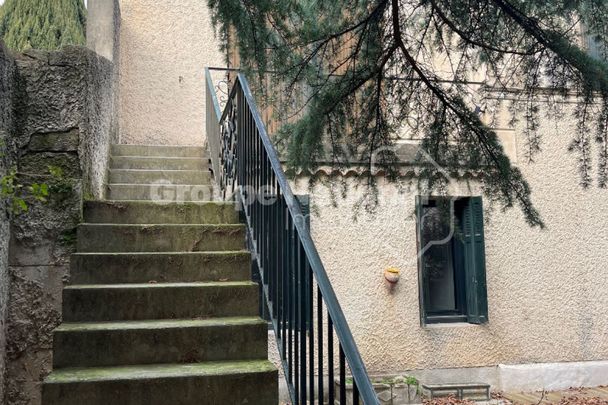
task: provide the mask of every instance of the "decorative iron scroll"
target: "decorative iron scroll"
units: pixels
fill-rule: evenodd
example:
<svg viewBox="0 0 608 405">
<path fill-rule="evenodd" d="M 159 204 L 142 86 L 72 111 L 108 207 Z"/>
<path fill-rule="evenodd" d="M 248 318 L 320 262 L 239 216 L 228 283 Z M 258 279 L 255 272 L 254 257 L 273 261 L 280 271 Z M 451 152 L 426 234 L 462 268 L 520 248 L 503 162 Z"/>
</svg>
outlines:
<svg viewBox="0 0 608 405">
<path fill-rule="evenodd" d="M 228 102 L 229 97 L 230 93 L 230 80 L 227 74 L 222 80 L 220 80 L 214 85 L 217 98 L 220 109 L 220 111 L 224 111 L 225 108 Z"/>
<path fill-rule="evenodd" d="M 220 183 L 221 191 L 223 194 L 224 199 L 231 197 L 235 190 L 237 159 L 237 114 L 236 99 L 232 98 L 227 104 L 226 108 L 229 108 L 225 120 L 222 122 L 220 130 L 220 168 L 221 166 Z"/>
</svg>

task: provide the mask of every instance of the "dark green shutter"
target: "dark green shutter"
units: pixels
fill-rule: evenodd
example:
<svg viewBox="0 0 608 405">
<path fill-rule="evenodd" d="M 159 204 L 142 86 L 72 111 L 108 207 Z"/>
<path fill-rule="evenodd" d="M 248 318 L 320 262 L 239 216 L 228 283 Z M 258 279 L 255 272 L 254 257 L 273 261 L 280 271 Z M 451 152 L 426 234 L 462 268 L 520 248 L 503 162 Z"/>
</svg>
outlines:
<svg viewBox="0 0 608 405">
<path fill-rule="evenodd" d="M 487 288 L 486 283 L 485 248 L 484 233 L 483 210 L 483 206 L 481 197 L 471 197 L 465 207 L 462 220 L 462 224 L 465 248 L 466 289 L 467 301 L 467 316 L 470 323 L 480 324 L 488 322 Z"/>
</svg>

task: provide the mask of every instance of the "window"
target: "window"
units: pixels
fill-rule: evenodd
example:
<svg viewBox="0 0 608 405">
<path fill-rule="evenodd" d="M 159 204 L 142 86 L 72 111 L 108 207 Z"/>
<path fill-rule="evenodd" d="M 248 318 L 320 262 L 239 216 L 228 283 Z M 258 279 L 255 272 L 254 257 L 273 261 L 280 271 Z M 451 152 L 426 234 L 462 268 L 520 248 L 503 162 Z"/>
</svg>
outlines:
<svg viewBox="0 0 608 405">
<path fill-rule="evenodd" d="M 583 46 L 592 57 L 599 60 L 608 61 L 608 45 L 602 40 L 598 36 L 596 32 L 592 32 L 584 23 L 582 26 Z"/>
<path fill-rule="evenodd" d="M 596 39 L 594 35 L 589 35 L 586 37 L 587 41 L 587 49 L 589 54 L 594 58 L 600 60 L 608 60 L 608 51 L 605 45 Z"/>
<path fill-rule="evenodd" d="M 431 199 L 418 197 L 417 204 L 418 231 L 419 271 L 421 317 L 422 324 L 449 322 L 466 322 L 478 324 L 486 323 L 488 319 L 487 301 L 482 199 L 478 197 L 452 199 L 442 198 Z"/>
</svg>

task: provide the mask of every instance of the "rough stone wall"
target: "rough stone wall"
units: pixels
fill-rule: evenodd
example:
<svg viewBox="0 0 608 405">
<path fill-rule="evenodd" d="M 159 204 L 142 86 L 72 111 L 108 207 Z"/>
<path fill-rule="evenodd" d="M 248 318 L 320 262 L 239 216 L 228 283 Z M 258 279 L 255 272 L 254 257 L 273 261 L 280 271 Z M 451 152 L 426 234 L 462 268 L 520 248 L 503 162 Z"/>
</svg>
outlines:
<svg viewBox="0 0 608 405">
<path fill-rule="evenodd" d="M 4 175 L 11 162 L 9 139 L 14 130 L 13 101 L 14 79 L 15 70 L 14 60 L 0 40 L 0 177 Z M 8 250 L 10 233 L 9 219 L 0 200 L 0 400 L 4 395 L 4 380 L 6 352 L 6 314 L 9 292 Z"/>
<path fill-rule="evenodd" d="M 205 91 L 204 66 L 225 66 L 225 59 L 219 50 L 219 45 L 214 36 L 206 1 L 200 0 L 120 0 L 122 20 L 120 34 L 120 89 L 121 97 L 120 120 L 121 143 L 150 144 L 201 145 L 205 139 Z"/>
<path fill-rule="evenodd" d="M 543 118 L 540 130 L 544 140 L 542 150 L 533 163 L 528 163 L 524 155 L 525 138 L 521 127 L 514 130 L 514 149 L 518 156 L 518 164 L 533 189 L 533 200 L 547 223 L 547 230 L 529 228 L 517 207 L 504 212 L 499 209 L 488 210 L 486 197 L 486 246 L 489 323 L 485 325 L 445 324 L 424 327 L 420 325 L 416 225 L 413 217 L 416 191 L 405 186 L 400 190 L 394 185 L 379 182 L 380 205 L 374 215 L 361 211 L 353 222 L 354 208 L 362 195 L 352 187 L 346 199 L 342 199 L 338 188 L 335 207 L 327 187 L 319 184 L 312 193 L 312 231 L 315 241 L 369 371 L 376 374 L 397 373 L 417 369 L 479 367 L 511 364 L 608 360 L 608 350 L 606 309 L 608 305 L 606 264 L 608 260 L 608 196 L 606 190 L 593 187 L 587 190 L 580 188 L 576 154 L 567 151 L 575 130 L 575 123 L 569 112 L 571 105 L 565 104 L 561 119 Z M 392 266 L 401 269 L 401 280 L 392 288 L 384 281 L 383 270 Z M 456 195 L 478 195 L 474 185 L 459 184 L 451 191 Z M 297 183 L 301 194 L 308 191 L 306 178 Z"/>
<path fill-rule="evenodd" d="M 16 109 L 17 127 L 14 140 L 17 148 L 18 169 L 22 183 L 43 182 L 49 185 L 50 195 L 46 204 L 32 203 L 27 214 L 14 218 L 12 222 L 9 259 L 11 286 L 8 310 L 7 379 L 4 403 L 19 404 L 40 404 L 40 383 L 51 369 L 52 330 L 60 323 L 62 289 L 69 276 L 69 256 L 74 249 L 77 226 L 81 219 L 82 201 L 85 196 L 100 197 L 105 174 L 109 144 L 115 141 L 114 96 L 112 84 L 114 68 L 111 62 L 84 48 L 70 47 L 58 52 L 29 51 L 16 58 L 17 74 Z M 49 166 L 60 167 L 63 173 L 59 178 L 49 176 Z"/>
</svg>

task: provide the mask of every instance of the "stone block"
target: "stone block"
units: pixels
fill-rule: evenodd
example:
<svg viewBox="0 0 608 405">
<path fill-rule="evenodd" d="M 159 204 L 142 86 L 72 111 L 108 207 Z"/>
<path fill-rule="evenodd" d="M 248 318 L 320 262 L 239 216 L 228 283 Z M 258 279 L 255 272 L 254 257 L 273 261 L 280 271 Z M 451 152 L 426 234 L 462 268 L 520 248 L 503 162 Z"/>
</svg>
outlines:
<svg viewBox="0 0 608 405">
<path fill-rule="evenodd" d="M 57 167 L 62 169 L 63 175 L 64 177 L 75 178 L 80 178 L 82 175 L 80 165 L 80 161 L 77 153 L 67 153 L 61 152 L 57 153 L 53 152 L 37 152 L 35 153 L 29 153 L 21 157 L 19 163 L 19 172 L 24 174 L 45 175 L 49 175 L 49 167 Z"/>
<path fill-rule="evenodd" d="M 28 150 L 32 152 L 77 152 L 79 146 L 80 136 L 78 128 L 75 128 L 65 132 L 36 133 L 31 136 L 28 146 Z"/>
</svg>

